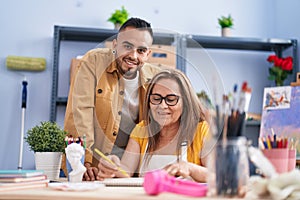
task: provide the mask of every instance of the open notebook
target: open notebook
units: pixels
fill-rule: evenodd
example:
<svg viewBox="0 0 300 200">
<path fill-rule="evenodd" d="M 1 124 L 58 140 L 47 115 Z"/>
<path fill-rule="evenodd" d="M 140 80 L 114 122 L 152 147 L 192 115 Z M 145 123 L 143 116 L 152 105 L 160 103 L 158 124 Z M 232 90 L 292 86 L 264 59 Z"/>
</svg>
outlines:
<svg viewBox="0 0 300 200">
<path fill-rule="evenodd" d="M 144 178 L 142 177 L 136 177 L 132 178 L 107 178 L 104 180 L 98 182 L 105 184 L 107 186 L 114 186 L 118 187 L 120 186 L 131 187 L 129 186 L 136 187 L 142 187 L 143 185 Z"/>
</svg>

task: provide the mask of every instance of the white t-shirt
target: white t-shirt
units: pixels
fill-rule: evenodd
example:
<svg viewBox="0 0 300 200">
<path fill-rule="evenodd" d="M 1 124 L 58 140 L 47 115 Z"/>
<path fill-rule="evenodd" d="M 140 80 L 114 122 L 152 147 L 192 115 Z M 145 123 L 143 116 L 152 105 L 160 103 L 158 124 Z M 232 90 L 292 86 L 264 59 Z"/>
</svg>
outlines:
<svg viewBox="0 0 300 200">
<path fill-rule="evenodd" d="M 121 121 L 117 138 L 115 142 L 115 145 L 112 151 L 112 154 L 116 155 L 121 158 L 123 154 L 125 148 L 126 148 L 129 138 L 131 132 L 135 126 L 135 121 L 137 120 L 139 111 L 139 96 L 138 92 L 139 84 L 139 72 L 137 72 L 136 78 L 132 79 L 124 79 L 124 85 L 125 83 L 124 92 L 124 99 L 122 109 Z"/>
</svg>

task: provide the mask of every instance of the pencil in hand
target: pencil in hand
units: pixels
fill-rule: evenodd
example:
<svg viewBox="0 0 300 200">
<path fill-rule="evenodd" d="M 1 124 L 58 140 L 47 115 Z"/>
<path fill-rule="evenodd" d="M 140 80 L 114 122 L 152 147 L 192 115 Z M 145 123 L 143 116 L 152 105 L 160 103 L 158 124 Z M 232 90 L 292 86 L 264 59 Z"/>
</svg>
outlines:
<svg viewBox="0 0 300 200">
<path fill-rule="evenodd" d="M 117 166 L 118 171 L 119 171 L 124 175 L 127 177 L 130 177 L 125 170 L 118 166 L 110 159 L 99 150 L 96 148 L 94 149 L 97 154 L 100 155 L 100 156 L 111 164 L 115 166 L 116 168 Z"/>
</svg>

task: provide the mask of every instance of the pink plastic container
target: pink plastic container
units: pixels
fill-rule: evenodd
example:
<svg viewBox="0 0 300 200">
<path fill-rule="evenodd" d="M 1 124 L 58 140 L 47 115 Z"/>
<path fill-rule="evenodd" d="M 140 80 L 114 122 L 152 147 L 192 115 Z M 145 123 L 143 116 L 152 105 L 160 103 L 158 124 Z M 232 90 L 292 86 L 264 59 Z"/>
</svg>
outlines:
<svg viewBox="0 0 300 200">
<path fill-rule="evenodd" d="M 294 149 L 290 149 L 288 152 L 289 156 L 288 154 L 288 171 L 291 171 L 295 169 L 296 165 L 296 150 Z"/>
<path fill-rule="evenodd" d="M 262 150 L 264 155 L 266 156 L 273 165 L 278 173 L 283 173 L 288 172 L 289 154 L 289 149 L 285 148 L 277 148 L 273 149 L 266 149 Z"/>
</svg>

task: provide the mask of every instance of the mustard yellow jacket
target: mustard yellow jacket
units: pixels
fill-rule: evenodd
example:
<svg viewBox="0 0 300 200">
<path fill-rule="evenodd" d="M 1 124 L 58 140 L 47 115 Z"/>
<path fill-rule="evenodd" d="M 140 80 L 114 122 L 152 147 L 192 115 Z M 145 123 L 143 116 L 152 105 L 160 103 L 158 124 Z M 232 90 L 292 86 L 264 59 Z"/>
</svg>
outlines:
<svg viewBox="0 0 300 200">
<path fill-rule="evenodd" d="M 94 148 L 97 148 L 104 153 L 110 153 L 117 137 L 120 124 L 124 93 L 124 82 L 116 66 L 115 57 L 111 49 L 105 48 L 97 48 L 89 51 L 81 60 L 77 70 L 71 81 L 64 123 L 64 128 L 69 134 L 75 137 L 86 135 L 86 147 L 85 162 L 93 163 L 93 166 L 97 165 L 99 158 L 97 154 L 93 155 Z M 139 93 L 139 118 L 137 122 L 141 121 L 142 113 L 142 107 L 145 96 L 146 84 L 161 68 L 145 63 L 139 70 L 139 86 L 137 86 Z"/>
</svg>

